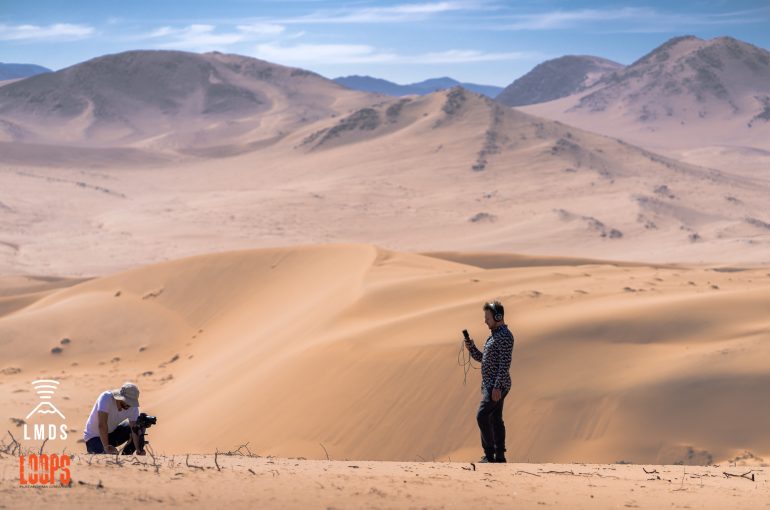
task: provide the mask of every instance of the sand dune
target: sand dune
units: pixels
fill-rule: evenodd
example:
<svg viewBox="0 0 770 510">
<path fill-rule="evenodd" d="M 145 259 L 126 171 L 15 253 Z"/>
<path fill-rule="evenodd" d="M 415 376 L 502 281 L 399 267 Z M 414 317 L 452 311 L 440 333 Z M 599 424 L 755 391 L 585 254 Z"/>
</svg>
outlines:
<svg viewBox="0 0 770 510">
<path fill-rule="evenodd" d="M 0 318 L 2 421 L 24 416 L 36 399 L 28 383 L 41 375 L 61 379 L 62 409 L 74 431 L 66 444 L 73 451 L 96 393 L 131 378 L 141 386 L 143 407 L 160 418 L 150 437 L 157 450 L 167 452 L 208 452 L 249 441 L 255 453 L 325 459 L 321 443 L 334 458 L 382 460 L 473 459 L 480 453 L 474 416 L 480 375 L 473 371 L 466 386 L 457 359 L 461 330 L 466 327 L 479 344 L 486 337 L 479 306 L 487 299 L 501 297 L 510 311 L 508 321 L 517 337 L 512 370 L 514 386 L 504 414 L 510 430 L 509 459 L 536 462 L 613 462 L 705 464 L 733 459 L 748 450 L 761 459 L 770 455 L 770 414 L 763 403 L 770 385 L 768 338 L 770 330 L 770 269 L 622 265 L 585 261 L 518 261 L 490 269 L 422 255 L 395 252 L 368 245 L 323 245 L 214 254 L 157 264 L 60 288 L 41 290 L 23 308 L 13 307 Z M 4 283 L 6 299 L 30 294 L 13 281 Z"/>
</svg>

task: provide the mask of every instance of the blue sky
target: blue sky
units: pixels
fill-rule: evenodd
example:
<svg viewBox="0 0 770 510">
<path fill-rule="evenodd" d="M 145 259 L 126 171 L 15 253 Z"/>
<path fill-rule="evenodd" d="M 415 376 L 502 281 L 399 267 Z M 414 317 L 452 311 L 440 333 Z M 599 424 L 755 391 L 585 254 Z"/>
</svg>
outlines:
<svg viewBox="0 0 770 510">
<path fill-rule="evenodd" d="M 588 0 L 497 1 L 493 0 L 415 1 L 235 0 L 202 1 L 134 0 L 123 2 L 84 0 L 0 0 L 0 62 L 36 63 L 56 70 L 100 55 L 134 49 L 174 49 L 198 52 L 215 50 L 251 56 L 282 64 L 309 69 L 328 77 L 362 73 L 404 83 L 447 75 L 462 81 L 504 86 L 542 61 L 567 54 L 593 54 L 627 64 L 674 36 L 690 34 L 706 39 L 726 34 L 767 49 L 770 45 L 770 2 L 766 0 L 692 0 L 635 2 Z"/>
</svg>

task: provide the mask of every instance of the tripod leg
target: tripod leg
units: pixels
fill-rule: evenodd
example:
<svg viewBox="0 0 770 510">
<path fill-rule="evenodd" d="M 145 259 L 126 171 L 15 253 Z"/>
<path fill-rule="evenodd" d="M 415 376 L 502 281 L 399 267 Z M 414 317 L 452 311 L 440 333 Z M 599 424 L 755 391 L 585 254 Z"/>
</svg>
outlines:
<svg viewBox="0 0 770 510">
<path fill-rule="evenodd" d="M 130 434 L 128 440 L 123 448 L 122 453 L 124 455 L 132 455 L 136 450 L 133 439 Z M 140 448 L 141 449 L 143 448 L 144 436 L 144 429 L 137 427 L 132 431 L 138 435 Z"/>
<path fill-rule="evenodd" d="M 122 450 L 122 455 L 130 455 L 134 453 L 135 449 L 135 447 L 133 443 L 133 440 L 129 438 L 128 442 L 125 444 Z"/>
</svg>

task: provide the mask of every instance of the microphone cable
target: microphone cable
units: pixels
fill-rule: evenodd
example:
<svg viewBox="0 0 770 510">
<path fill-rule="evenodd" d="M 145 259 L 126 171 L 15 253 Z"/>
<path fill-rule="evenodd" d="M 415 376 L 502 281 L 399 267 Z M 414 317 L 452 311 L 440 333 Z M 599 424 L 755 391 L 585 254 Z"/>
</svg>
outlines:
<svg viewBox="0 0 770 510">
<path fill-rule="evenodd" d="M 471 369 L 477 370 L 481 367 L 473 366 L 473 360 L 468 349 L 465 348 L 465 340 L 462 340 L 458 354 L 457 360 L 458 366 L 463 367 L 464 374 L 463 385 L 466 385 L 467 381 L 467 376 Z"/>
</svg>

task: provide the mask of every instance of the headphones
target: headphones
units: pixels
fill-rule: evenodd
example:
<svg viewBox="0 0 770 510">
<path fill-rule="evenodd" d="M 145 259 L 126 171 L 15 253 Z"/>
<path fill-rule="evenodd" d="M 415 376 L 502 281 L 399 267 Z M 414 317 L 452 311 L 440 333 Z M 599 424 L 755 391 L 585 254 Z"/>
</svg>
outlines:
<svg viewBox="0 0 770 510">
<path fill-rule="evenodd" d="M 497 304 L 493 302 L 488 302 L 487 304 L 487 308 L 491 311 L 493 315 L 493 319 L 497 322 L 498 322 L 502 321 L 504 316 L 502 310 L 500 310 Z"/>
</svg>

